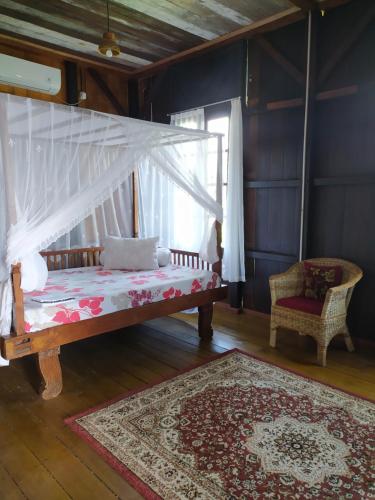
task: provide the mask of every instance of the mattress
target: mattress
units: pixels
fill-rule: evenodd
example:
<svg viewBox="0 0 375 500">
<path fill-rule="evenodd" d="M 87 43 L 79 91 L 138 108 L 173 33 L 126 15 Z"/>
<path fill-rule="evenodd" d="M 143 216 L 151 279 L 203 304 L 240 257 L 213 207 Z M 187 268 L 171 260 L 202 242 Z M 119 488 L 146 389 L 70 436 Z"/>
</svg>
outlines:
<svg viewBox="0 0 375 500">
<path fill-rule="evenodd" d="M 26 332 L 35 332 L 47 328 L 63 324 L 67 324 L 96 317 L 103 315 L 181 296 L 191 294 L 220 286 L 220 278 L 215 272 L 172 265 L 152 271 L 144 271 L 140 272 L 116 270 L 105 270 L 101 266 L 50 271 L 46 286 L 43 290 L 24 293 L 25 327 Z"/>
</svg>

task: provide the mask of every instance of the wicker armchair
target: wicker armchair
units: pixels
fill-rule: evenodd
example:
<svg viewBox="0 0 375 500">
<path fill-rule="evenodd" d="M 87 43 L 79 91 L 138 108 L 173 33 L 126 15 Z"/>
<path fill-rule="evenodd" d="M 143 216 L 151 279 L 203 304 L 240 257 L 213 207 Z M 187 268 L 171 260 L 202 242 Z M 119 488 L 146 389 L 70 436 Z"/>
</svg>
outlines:
<svg viewBox="0 0 375 500">
<path fill-rule="evenodd" d="M 272 303 L 271 315 L 270 342 L 271 348 L 276 346 L 277 327 L 283 327 L 298 331 L 302 335 L 309 335 L 315 338 L 317 342 L 317 355 L 319 364 L 326 367 L 326 358 L 327 348 L 332 338 L 339 334 L 343 334 L 348 351 L 352 352 L 354 349 L 346 321 L 347 311 L 354 287 L 361 278 L 363 274 L 360 268 L 349 262 L 340 259 L 316 258 L 307 261 L 316 265 L 340 265 L 343 270 L 342 284 L 328 290 L 321 312 L 309 313 L 277 304 L 281 299 L 300 296 L 303 289 L 303 262 L 296 263 L 287 272 L 269 277 Z"/>
</svg>

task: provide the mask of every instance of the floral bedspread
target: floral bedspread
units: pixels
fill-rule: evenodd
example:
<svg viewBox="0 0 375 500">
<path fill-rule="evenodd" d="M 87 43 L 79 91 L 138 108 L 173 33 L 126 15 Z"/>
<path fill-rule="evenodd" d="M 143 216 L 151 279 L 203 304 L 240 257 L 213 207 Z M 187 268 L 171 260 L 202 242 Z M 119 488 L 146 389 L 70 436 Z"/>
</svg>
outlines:
<svg viewBox="0 0 375 500">
<path fill-rule="evenodd" d="M 49 272 L 49 277 L 46 287 L 42 290 L 24 294 L 25 322 L 25 329 L 29 332 L 34 332 L 57 325 L 71 323 L 154 302 L 165 300 L 214 288 L 220 287 L 220 279 L 215 272 L 204 270 L 170 265 L 157 270 L 137 272 L 117 270 L 105 270 L 101 267 L 93 267 L 69 269 Z M 41 299 L 44 303 L 36 302 Z"/>
</svg>

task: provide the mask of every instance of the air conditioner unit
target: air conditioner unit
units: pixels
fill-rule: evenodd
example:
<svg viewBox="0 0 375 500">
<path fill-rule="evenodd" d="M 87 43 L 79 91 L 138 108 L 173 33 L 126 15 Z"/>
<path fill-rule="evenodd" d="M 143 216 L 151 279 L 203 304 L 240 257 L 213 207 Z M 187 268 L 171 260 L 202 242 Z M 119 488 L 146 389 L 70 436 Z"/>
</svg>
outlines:
<svg viewBox="0 0 375 500">
<path fill-rule="evenodd" d="M 53 95 L 57 94 L 60 90 L 61 86 L 61 70 L 56 68 L 50 67 L 18 58 L 10 56 L 4 54 L 0 54 L 0 83 L 23 88 Z"/>
</svg>

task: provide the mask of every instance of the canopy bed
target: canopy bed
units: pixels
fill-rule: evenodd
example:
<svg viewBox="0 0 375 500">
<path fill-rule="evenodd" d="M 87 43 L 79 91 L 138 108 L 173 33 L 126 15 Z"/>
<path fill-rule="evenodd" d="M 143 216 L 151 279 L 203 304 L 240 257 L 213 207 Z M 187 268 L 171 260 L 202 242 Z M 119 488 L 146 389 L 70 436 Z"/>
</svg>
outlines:
<svg viewBox="0 0 375 500">
<path fill-rule="evenodd" d="M 221 139 L 221 135 L 163 125 L 2 94 L 0 98 L 0 217 L 0 323 L 2 363 L 31 354 L 36 354 L 43 381 L 42 395 L 46 400 L 56 396 L 63 390 L 59 356 L 61 345 L 194 307 L 199 309 L 198 329 L 200 337 L 206 341 L 212 337 L 212 302 L 226 298 L 226 289 L 220 282 L 222 252 L 221 247 Z M 123 183 L 129 179 L 133 182 L 133 233 L 137 237 L 138 217 L 136 178 L 143 168 L 156 169 L 168 180 L 189 194 L 204 211 L 206 216 L 200 253 L 177 249 L 171 250 L 172 262 L 168 267 L 148 271 L 126 270 L 108 270 L 100 265 L 101 246 L 57 250 L 44 250 L 83 221 Z M 210 196 L 189 165 L 193 159 L 184 153 L 187 143 L 203 144 L 213 140 L 217 142 L 217 200 Z"/>
</svg>

